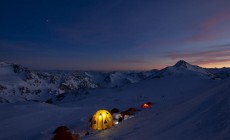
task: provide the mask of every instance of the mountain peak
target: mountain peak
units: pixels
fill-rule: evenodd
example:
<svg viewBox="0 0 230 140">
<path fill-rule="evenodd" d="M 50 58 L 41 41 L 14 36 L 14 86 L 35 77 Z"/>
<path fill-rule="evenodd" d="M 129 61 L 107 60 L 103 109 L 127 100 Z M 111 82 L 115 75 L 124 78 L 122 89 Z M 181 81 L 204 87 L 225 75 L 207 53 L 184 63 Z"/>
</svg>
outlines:
<svg viewBox="0 0 230 140">
<path fill-rule="evenodd" d="M 187 68 L 187 65 L 191 65 L 190 64 L 183 60 L 180 60 L 173 66 L 178 67 L 183 67 Z"/>
</svg>

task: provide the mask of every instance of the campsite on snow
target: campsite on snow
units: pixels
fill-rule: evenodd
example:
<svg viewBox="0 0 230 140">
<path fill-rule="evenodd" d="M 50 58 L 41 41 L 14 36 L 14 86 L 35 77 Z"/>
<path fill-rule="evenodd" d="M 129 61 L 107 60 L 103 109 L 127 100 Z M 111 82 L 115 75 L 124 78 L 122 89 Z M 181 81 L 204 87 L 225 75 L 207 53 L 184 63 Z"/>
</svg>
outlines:
<svg viewBox="0 0 230 140">
<path fill-rule="evenodd" d="M 161 70 L 120 72 L 60 71 L 34 71 L 16 64 L 0 61 L 0 126 L 0 140 L 28 140 L 32 139 L 37 140 L 45 140 L 54 138 L 56 135 L 60 137 L 59 133 L 65 133 L 65 136 L 73 136 L 77 139 L 88 140 L 137 140 L 144 139 L 167 140 L 226 140 L 230 139 L 230 68 L 204 68 L 190 64 L 180 59 L 175 65 L 167 67 Z"/>
</svg>

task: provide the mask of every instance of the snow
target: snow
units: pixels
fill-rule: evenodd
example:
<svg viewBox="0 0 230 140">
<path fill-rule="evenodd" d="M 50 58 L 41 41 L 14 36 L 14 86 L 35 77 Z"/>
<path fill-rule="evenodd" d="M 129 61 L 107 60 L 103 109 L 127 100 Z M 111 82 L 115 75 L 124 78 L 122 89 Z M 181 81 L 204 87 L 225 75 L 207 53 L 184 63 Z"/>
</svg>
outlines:
<svg viewBox="0 0 230 140">
<path fill-rule="evenodd" d="M 210 78 L 215 79 L 215 75 L 210 72 L 207 70 L 198 66 L 192 65 L 188 63 L 183 60 L 178 61 L 174 66 L 167 67 L 161 70 L 157 76 L 160 77 L 164 76 L 177 75 L 186 75 L 197 76 L 201 77 L 200 76 L 204 78 Z"/>
<path fill-rule="evenodd" d="M 119 139 L 130 139 L 137 140 L 142 139 L 146 139 L 169 140 L 167 139 L 179 140 L 183 139 L 190 140 L 198 139 L 199 140 L 210 140 L 229 139 L 230 137 L 229 131 L 230 125 L 230 121 L 229 114 L 230 116 L 229 105 L 230 97 L 229 93 L 230 89 L 229 85 L 230 83 L 230 79 L 224 83 L 218 84 L 210 89 L 206 89 L 201 92 L 195 93 L 192 98 L 188 98 L 183 100 L 179 102 L 175 99 L 170 101 L 166 101 L 162 103 L 158 103 L 148 110 L 144 110 L 132 119 L 123 122 L 119 125 L 103 133 L 103 132 L 93 135 L 86 137 L 85 140 L 91 140 L 104 139 L 108 140 Z"/>
<path fill-rule="evenodd" d="M 0 77 L 0 82 L 5 84 L 12 83 L 12 82 L 15 83 L 20 81 L 20 79 L 17 74 L 14 73 L 12 69 L 12 66 L 10 64 L 2 63 L 4 62 L 0 63 L 0 67 L 1 67 L 0 71 L 0 75 L 1 79 Z"/>
<path fill-rule="evenodd" d="M 226 78 L 221 80 L 214 80 L 210 78 L 204 73 L 200 74 L 200 71 L 195 70 L 186 64 L 187 67 L 173 66 L 168 69 L 158 72 L 162 74 L 172 68 L 174 73 L 170 75 L 165 74 L 162 78 L 149 78 L 115 88 L 110 87 L 87 89 L 77 95 L 73 93 L 65 94 L 65 98 L 61 102 L 57 101 L 52 104 L 48 104 L 44 102 L 36 102 L 28 101 L 9 103 L 4 103 L 0 104 L 0 140 L 11 140 L 15 139 L 20 140 L 32 139 L 37 140 L 47 140 L 53 137 L 52 133 L 58 126 L 65 125 L 72 131 L 80 134 L 82 140 L 119 140 L 128 139 L 133 140 L 148 139 L 167 140 L 171 139 L 176 140 L 225 140 L 230 139 L 230 78 Z M 123 111 L 131 107 L 142 110 L 132 117 L 107 130 L 97 131 L 90 129 L 89 119 L 98 109 L 105 109 L 109 110 L 117 108 Z M 119 78 L 124 76 L 124 73 L 116 72 L 109 75 L 117 80 L 118 84 L 123 81 Z M 149 101 L 154 103 L 150 109 L 140 109 L 141 104 Z M 6 94 L 7 99 L 15 98 L 17 97 Z M 87 72 L 87 76 L 91 77 L 95 74 Z M 90 135 L 84 136 L 85 132 L 90 130 Z M 101 73 L 97 73 L 97 77 L 101 77 Z M 75 79 L 72 76 L 71 80 Z M 130 77 L 126 75 L 125 78 Z M 205 78 L 203 74 L 207 76 Z"/>
</svg>

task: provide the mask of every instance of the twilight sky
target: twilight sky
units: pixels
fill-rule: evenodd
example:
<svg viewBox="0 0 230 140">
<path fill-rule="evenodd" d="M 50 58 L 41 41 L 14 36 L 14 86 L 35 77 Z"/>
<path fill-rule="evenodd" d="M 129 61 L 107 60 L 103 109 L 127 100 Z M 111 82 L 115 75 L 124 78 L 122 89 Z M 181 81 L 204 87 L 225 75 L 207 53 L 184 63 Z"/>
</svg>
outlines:
<svg viewBox="0 0 230 140">
<path fill-rule="evenodd" d="M 5 61 L 17 63 L 33 69 L 93 70 L 148 70 L 156 68 L 159 69 L 169 65 L 173 65 L 178 60 L 183 59 L 190 63 L 206 67 L 230 67 L 230 0 L 0 0 L 0 59 Z"/>
</svg>

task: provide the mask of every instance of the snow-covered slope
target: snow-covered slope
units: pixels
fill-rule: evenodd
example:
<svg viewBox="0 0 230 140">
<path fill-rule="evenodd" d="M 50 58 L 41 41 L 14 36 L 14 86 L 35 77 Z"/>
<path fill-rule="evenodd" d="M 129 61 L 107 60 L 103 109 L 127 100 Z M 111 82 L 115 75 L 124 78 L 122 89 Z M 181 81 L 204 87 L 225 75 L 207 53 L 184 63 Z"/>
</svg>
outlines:
<svg viewBox="0 0 230 140">
<path fill-rule="evenodd" d="M 73 92 L 78 89 L 87 88 L 87 89 L 91 88 L 95 88 L 98 86 L 86 77 L 81 77 L 74 73 L 65 77 L 64 78 L 59 75 L 53 75 L 48 73 L 32 71 L 19 65 L 11 63 L 4 62 L 0 62 L 0 102 L 11 102 L 31 100 L 36 101 L 46 101 L 46 100 L 58 97 L 58 95 L 63 94 L 69 92 Z"/>
<path fill-rule="evenodd" d="M 101 77 L 99 78 L 94 75 L 91 76 L 92 79 L 102 87 L 113 87 L 111 88 L 117 87 L 121 87 L 130 84 L 136 83 L 140 81 L 145 80 L 149 75 L 148 76 L 147 72 L 111 72 L 107 73 L 97 73 L 101 75 Z M 154 72 L 151 73 L 154 74 Z"/>
<path fill-rule="evenodd" d="M 230 77 L 230 68 L 223 67 L 225 68 L 206 68 L 207 72 L 208 70 L 209 72 L 214 74 L 217 78 L 224 79 Z"/>
<path fill-rule="evenodd" d="M 118 126 L 112 129 L 106 130 L 106 132 L 97 133 L 88 137 L 85 137 L 85 140 L 91 140 L 104 139 L 108 140 L 121 139 L 130 139 L 135 140 L 146 139 L 169 140 L 169 139 L 178 140 L 226 140 L 230 139 L 230 132 L 229 134 L 230 126 L 230 86 L 230 81 L 229 79 L 217 84 L 210 87 L 207 85 L 206 89 L 195 91 L 191 97 L 188 93 L 188 97 L 181 100 L 180 101 L 178 97 L 168 101 L 160 102 L 157 100 L 157 104 L 148 110 L 144 110 L 140 113 L 134 118 L 124 122 Z M 172 90 L 168 90 L 173 94 L 177 94 Z M 193 85 L 189 85 L 192 87 L 197 88 Z M 185 89 L 186 93 L 190 91 Z M 169 84 L 173 84 L 170 81 Z M 166 85 L 165 88 L 169 88 Z"/>
<path fill-rule="evenodd" d="M 212 78 L 214 79 L 215 77 L 216 76 L 207 70 L 198 66 L 192 65 L 188 63 L 183 60 L 181 60 L 179 61 L 173 66 L 167 67 L 161 70 L 155 77 L 156 78 L 173 75 L 186 75 L 201 76 L 205 78 Z"/>
<path fill-rule="evenodd" d="M 230 139 L 230 103 L 230 79 L 226 78 L 222 80 L 214 80 L 206 77 L 206 71 L 194 68 L 186 63 L 186 67 L 183 65 L 176 65 L 170 67 L 174 72 L 171 76 L 161 72 L 158 72 L 165 75 L 159 78 L 147 78 L 138 82 L 117 88 L 98 88 L 85 90 L 84 94 L 80 94 L 76 97 L 73 93 L 66 94 L 62 101 L 51 104 L 30 101 L 24 102 L 19 102 L 8 104 L 0 104 L 1 115 L 0 116 L 0 139 L 7 140 L 17 139 L 18 140 L 32 139 L 37 140 L 47 140 L 53 137 L 52 133 L 56 127 L 63 125 L 68 126 L 71 131 L 79 133 L 82 140 L 109 140 L 120 139 L 135 140 L 146 139 L 169 140 L 167 139 L 179 140 L 183 139 L 188 140 L 226 140 Z M 110 129 L 102 131 L 94 131 L 90 129 L 89 118 L 99 109 L 105 109 L 110 110 L 115 107 L 124 110 L 133 107 L 137 108 L 142 110 L 134 116 L 134 118 L 126 120 Z M 5 84 L 9 87 L 9 83 L 26 82 L 21 78 L 25 71 L 18 73 L 12 71 L 11 66 L 4 64 L 5 70 L 1 69 L 2 76 L 8 73 L 14 77 L 10 79 L 8 84 L 4 79 L 1 83 Z M 65 79 L 74 79 L 66 85 L 76 84 L 74 80 L 81 79 L 82 74 L 73 75 L 73 73 L 62 73 L 58 80 L 54 80 L 65 84 Z M 154 103 L 151 109 L 141 109 L 140 105 L 145 102 L 150 102 Z M 91 131 L 90 135 L 84 136 L 87 131 Z M 51 74 L 55 77 L 57 74 Z M 86 74 L 90 77 L 90 73 Z M 97 78 L 101 76 L 99 73 Z M 96 75 L 91 73 L 91 76 Z M 53 84 L 45 83 L 49 85 Z"/>
<path fill-rule="evenodd" d="M 150 79 L 146 80 L 120 88 L 102 88 L 88 91 L 88 94 L 82 95 L 75 97 L 70 95 L 57 105 L 52 105 L 44 103 L 36 103 L 30 102 L 7 104 L 1 104 L 0 109 L 5 113 L 0 116 L 1 131 L 0 139 L 8 140 L 16 138 L 20 140 L 27 139 L 37 139 L 42 140 L 51 139 L 52 133 L 56 127 L 63 125 L 67 126 L 73 131 L 81 134 L 83 140 L 99 140 L 130 139 L 134 140 L 145 139 L 151 139 L 166 140 L 171 139 L 178 140 L 182 139 L 191 140 L 206 140 L 230 138 L 229 131 L 230 113 L 229 109 L 230 95 L 230 79 L 220 80 L 212 80 L 201 77 L 188 76 L 183 75 L 181 76 L 172 76 L 154 79 Z M 94 131 L 88 136 L 82 136 L 90 128 L 88 120 L 89 120 L 93 113 L 99 109 L 105 109 L 110 110 L 115 107 L 124 110 L 131 107 L 140 108 L 141 104 L 148 101 L 155 102 L 152 108 L 143 110 L 137 114 L 134 118 L 124 121 L 118 125 L 110 129 L 102 131 Z M 68 100 L 74 98 L 74 100 Z"/>
<path fill-rule="evenodd" d="M 4 62 L 0 62 L 0 103 L 10 103 L 20 101 L 25 101 L 29 100 L 38 101 L 45 101 L 50 103 L 61 100 L 68 94 L 73 94 L 77 95 L 83 90 L 87 90 L 93 88 L 110 88 L 121 87 L 141 81 L 152 75 L 156 73 L 156 71 L 138 72 L 90 72 L 68 71 L 52 71 L 44 72 L 38 71 L 40 72 L 30 70 L 22 66 L 16 64 Z"/>
</svg>

